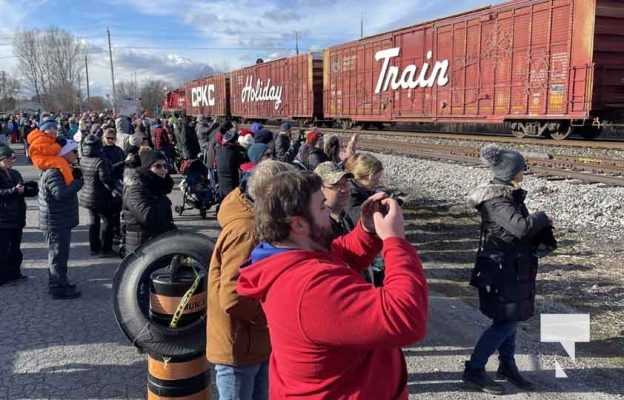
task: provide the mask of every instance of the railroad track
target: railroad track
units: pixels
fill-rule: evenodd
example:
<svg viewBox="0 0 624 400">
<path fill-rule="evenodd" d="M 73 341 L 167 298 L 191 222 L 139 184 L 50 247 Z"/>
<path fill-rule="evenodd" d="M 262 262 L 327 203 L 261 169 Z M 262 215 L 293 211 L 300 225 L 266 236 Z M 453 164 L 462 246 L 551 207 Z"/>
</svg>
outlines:
<svg viewBox="0 0 624 400">
<path fill-rule="evenodd" d="M 585 183 L 600 183 L 615 186 L 624 186 L 624 160 L 591 158 L 587 157 L 578 157 L 541 153 L 526 153 L 525 156 L 530 174 L 552 180 L 571 179 Z M 452 161 L 470 165 L 482 165 L 479 155 L 479 148 L 449 145 L 448 146 L 385 140 L 381 142 L 363 138 L 358 141 L 358 148 L 385 153 L 390 153 L 440 161 Z"/>
<path fill-rule="evenodd" d="M 380 130 L 346 130 L 338 128 L 328 128 L 324 127 L 318 129 L 327 134 L 336 134 L 342 137 L 347 137 L 356 133 L 361 137 L 370 137 L 381 136 L 385 139 L 392 138 L 403 138 L 408 139 L 415 138 L 458 141 L 507 143 L 517 145 L 535 145 L 551 147 L 569 147 L 595 149 L 618 150 L 624 150 L 624 140 L 620 139 L 602 139 L 596 140 L 570 139 L 558 141 L 546 138 L 517 138 L 511 135 L 486 133 L 482 134 L 473 134 L 451 133 L 422 131 Z M 265 127 L 275 132 L 279 132 L 279 126 L 271 125 Z"/>
<path fill-rule="evenodd" d="M 449 144 L 429 144 L 406 141 L 410 138 L 422 138 L 443 139 L 451 141 L 490 142 L 588 148 L 624 150 L 624 142 L 605 142 L 581 140 L 571 140 L 559 141 L 544 139 L 519 139 L 512 136 L 468 135 L 429 132 L 373 131 L 366 130 L 358 131 L 350 131 L 341 129 L 321 128 L 322 132 L 326 134 L 337 134 L 344 139 L 355 133 L 359 134 L 358 148 L 384 153 L 390 153 L 440 161 L 452 161 L 470 165 L 482 165 L 479 156 L 479 148 Z M 529 169 L 529 174 L 551 180 L 560 180 L 569 179 L 584 183 L 600 183 L 612 186 L 624 186 L 624 159 L 608 159 L 541 153 L 524 153 Z M 266 126 L 275 132 L 279 131 L 279 126 Z M 397 138 L 405 140 L 391 140 L 391 138 Z"/>
</svg>

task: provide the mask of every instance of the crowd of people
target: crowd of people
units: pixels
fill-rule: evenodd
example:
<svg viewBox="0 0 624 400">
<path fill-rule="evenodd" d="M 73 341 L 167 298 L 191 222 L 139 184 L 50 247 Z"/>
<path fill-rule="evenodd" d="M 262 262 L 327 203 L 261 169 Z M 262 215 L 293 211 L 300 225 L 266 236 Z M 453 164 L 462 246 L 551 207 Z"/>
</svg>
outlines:
<svg viewBox="0 0 624 400">
<path fill-rule="evenodd" d="M 39 224 L 48 245 L 49 293 L 53 299 L 75 299 L 82 294 L 66 275 L 72 228 L 78 225 L 78 206 L 89 212 L 89 245 L 92 256 L 116 256 L 113 246 L 117 242 L 131 252 L 143 243 L 175 228 L 170 197 L 177 159 L 199 159 L 207 166 L 221 200 L 216 217 L 221 229 L 208 267 L 207 358 L 215 366 L 217 390 L 221 399 L 313 398 L 406 399 L 408 375 L 401 348 L 425 337 L 428 313 L 427 281 L 416 249 L 406 240 L 401 204 L 380 189 L 384 165 L 373 155 L 357 151 L 357 134 L 343 147 L 335 134 L 327 137 L 318 129 L 296 132 L 285 122 L 276 134 L 255 122 L 250 129 L 239 129 L 236 123 L 175 115 L 168 119 L 129 118 L 89 113 L 63 120 L 45 112 L 36 118 L 14 118 L 28 158 L 42 173 L 38 182 L 26 182 L 12 167 L 15 156 L 8 144 L 0 143 L 0 259 L 11 261 L 0 269 L 0 284 L 14 284 L 27 278 L 21 273 L 21 237 L 25 222 L 25 197 L 38 196 Z M 463 381 L 475 389 L 501 395 L 505 388 L 485 374 L 485 365 L 492 353 L 499 352 L 499 376 L 528 391 L 535 386 L 521 375 L 514 360 L 517 323 L 533 316 L 537 259 L 557 247 L 552 234 L 552 220 L 542 212 L 530 214 L 524 204 L 526 193 L 521 187 L 526 163 L 519 152 L 491 146 L 482 149 L 482 159 L 492 169 L 493 180 L 470 193 L 470 202 L 482 215 L 482 236 L 471 284 L 478 288 L 481 311 L 493 321 L 479 340 L 464 370 Z"/>
</svg>

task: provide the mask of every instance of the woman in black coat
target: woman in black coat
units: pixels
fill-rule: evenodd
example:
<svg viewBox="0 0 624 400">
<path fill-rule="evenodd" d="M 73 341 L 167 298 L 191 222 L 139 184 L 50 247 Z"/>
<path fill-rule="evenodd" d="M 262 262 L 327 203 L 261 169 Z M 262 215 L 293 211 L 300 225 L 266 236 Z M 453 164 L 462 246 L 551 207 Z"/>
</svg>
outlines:
<svg viewBox="0 0 624 400">
<path fill-rule="evenodd" d="M 122 219 L 122 230 L 125 234 L 125 244 L 127 253 L 131 252 L 146 241 L 168 231 L 175 229 L 171 207 L 171 202 L 167 195 L 171 193 L 174 183 L 167 169 L 166 159 L 162 153 L 150 150 L 141 153 L 141 167 L 134 169 L 126 169 L 124 179 Z"/>
<path fill-rule="evenodd" d="M 221 198 L 225 198 L 231 191 L 238 187 L 240 182 L 239 173 L 239 169 L 243 161 L 243 153 L 244 149 L 237 143 L 238 135 L 235 131 L 231 130 L 225 133 L 222 144 L 216 150 L 216 159 L 218 182 Z"/>
<path fill-rule="evenodd" d="M 473 351 L 470 361 L 466 362 L 463 379 L 471 387 L 488 393 L 505 394 L 505 388 L 487 375 L 484 369 L 489 357 L 498 350 L 499 360 L 498 376 L 525 390 L 534 390 L 534 385 L 520 375 L 514 359 L 517 322 L 526 320 L 534 314 L 535 284 L 538 262 L 535 252 L 539 244 L 534 243 L 535 237 L 551 227 L 551 219 L 543 212 L 530 214 L 524 203 L 527 192 L 520 188 L 526 164 L 522 155 L 518 151 L 502 149 L 490 144 L 481 150 L 481 158 L 491 169 L 494 178 L 490 183 L 475 188 L 468 196 L 469 203 L 481 213 L 482 243 L 471 279 L 471 285 L 476 286 L 479 292 L 480 311 L 493 320 L 493 324 L 484 331 Z"/>
<path fill-rule="evenodd" d="M 114 219 L 115 211 L 113 205 L 113 192 L 115 188 L 115 183 L 112 173 L 112 168 L 109 159 L 103 157 L 102 148 L 102 141 L 96 135 L 90 135 L 83 139 L 83 156 L 80 162 L 83 174 L 84 184 L 79 194 L 79 205 L 88 210 L 90 218 L 89 231 L 89 242 L 91 255 L 111 256 L 116 254 L 112 252 L 112 245 L 114 229 Z"/>
<path fill-rule="evenodd" d="M 20 271 L 23 255 L 20 249 L 26 219 L 26 205 L 24 197 L 33 197 L 37 195 L 37 186 L 35 182 L 25 184 L 20 173 L 12 168 L 14 160 L 14 153 L 8 145 L 0 143 L 0 285 L 16 282 L 27 278 Z"/>
</svg>

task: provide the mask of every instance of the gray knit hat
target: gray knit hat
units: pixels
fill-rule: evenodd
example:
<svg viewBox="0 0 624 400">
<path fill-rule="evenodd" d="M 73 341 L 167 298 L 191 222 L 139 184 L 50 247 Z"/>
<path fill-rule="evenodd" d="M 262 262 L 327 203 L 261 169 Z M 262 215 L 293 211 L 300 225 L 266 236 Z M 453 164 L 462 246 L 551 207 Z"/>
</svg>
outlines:
<svg viewBox="0 0 624 400">
<path fill-rule="evenodd" d="M 524 158 L 518 151 L 500 148 L 494 144 L 483 146 L 480 151 L 481 159 L 487 166 L 491 168 L 493 176 L 498 179 L 505 182 L 510 182 L 517 174 L 519 172 L 524 170 L 526 166 Z"/>
<path fill-rule="evenodd" d="M 7 145 L 3 143 L 0 143 L 0 160 L 6 158 L 11 157 L 14 153 L 12 149 Z"/>
</svg>

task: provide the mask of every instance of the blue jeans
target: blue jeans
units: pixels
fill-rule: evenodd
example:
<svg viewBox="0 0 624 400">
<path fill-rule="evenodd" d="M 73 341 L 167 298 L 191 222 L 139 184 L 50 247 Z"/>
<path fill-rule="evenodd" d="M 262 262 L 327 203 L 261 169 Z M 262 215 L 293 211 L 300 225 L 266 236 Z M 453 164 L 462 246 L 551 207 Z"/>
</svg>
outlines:
<svg viewBox="0 0 624 400">
<path fill-rule="evenodd" d="M 492 325 L 485 330 L 478 341 L 473 351 L 470 361 L 470 367 L 477 369 L 484 369 L 490 356 L 497 350 L 498 350 L 501 361 L 510 361 L 514 359 L 515 351 L 515 344 L 517 321 L 498 322 L 494 321 Z"/>
<path fill-rule="evenodd" d="M 218 364 L 215 365 L 216 379 L 216 384 L 220 400 L 268 400 L 268 362 L 262 363 L 237 367 L 228 365 Z"/>
</svg>

